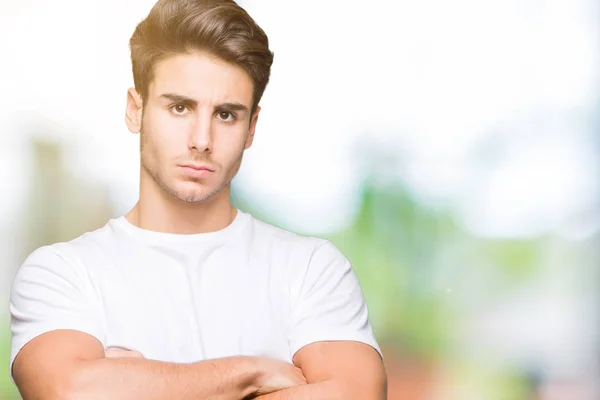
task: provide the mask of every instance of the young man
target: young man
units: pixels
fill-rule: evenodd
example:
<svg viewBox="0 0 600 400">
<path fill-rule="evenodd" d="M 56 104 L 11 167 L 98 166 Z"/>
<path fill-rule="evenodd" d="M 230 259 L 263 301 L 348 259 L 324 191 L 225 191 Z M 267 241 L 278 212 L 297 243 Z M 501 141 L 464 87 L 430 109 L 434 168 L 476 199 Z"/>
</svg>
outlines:
<svg viewBox="0 0 600 400">
<path fill-rule="evenodd" d="M 24 399 L 238 399 L 259 397 L 265 399 L 385 399 L 386 377 L 379 350 L 369 322 L 367 309 L 359 284 L 348 260 L 327 240 L 297 235 L 263 223 L 230 204 L 230 183 L 240 167 L 244 150 L 252 145 L 260 109 L 258 105 L 269 78 L 273 57 L 265 34 L 244 10 L 230 0 L 160 0 L 138 27 L 130 40 L 135 88 L 128 91 L 126 121 L 130 130 L 141 135 L 140 201 L 126 215 L 110 220 L 105 226 L 69 242 L 41 247 L 32 253 L 18 271 L 11 290 L 12 376 Z"/>
</svg>

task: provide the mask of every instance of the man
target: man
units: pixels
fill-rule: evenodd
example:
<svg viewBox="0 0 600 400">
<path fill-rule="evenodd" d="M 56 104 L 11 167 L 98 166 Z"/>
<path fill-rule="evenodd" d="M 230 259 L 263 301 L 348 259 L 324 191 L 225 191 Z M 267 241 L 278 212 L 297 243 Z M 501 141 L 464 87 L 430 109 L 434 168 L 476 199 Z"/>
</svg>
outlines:
<svg viewBox="0 0 600 400">
<path fill-rule="evenodd" d="M 264 223 L 233 207 L 230 202 L 230 183 L 240 167 L 244 150 L 252 145 L 260 109 L 258 105 L 269 78 L 273 57 L 265 34 L 244 10 L 230 0 L 160 0 L 136 29 L 130 42 L 135 88 L 129 88 L 125 121 L 132 132 L 141 134 L 140 199 L 130 212 L 70 242 L 40 247 L 29 256 L 16 274 L 11 293 L 11 374 L 24 399 L 294 399 L 385 399 L 386 375 L 359 284 L 348 260 L 327 240 L 297 235 Z"/>
</svg>

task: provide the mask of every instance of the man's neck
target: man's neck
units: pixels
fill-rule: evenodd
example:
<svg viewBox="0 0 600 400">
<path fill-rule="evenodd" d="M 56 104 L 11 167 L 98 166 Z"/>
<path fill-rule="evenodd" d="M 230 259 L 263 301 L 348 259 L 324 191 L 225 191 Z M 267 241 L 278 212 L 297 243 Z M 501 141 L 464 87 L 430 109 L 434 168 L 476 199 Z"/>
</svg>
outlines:
<svg viewBox="0 0 600 400">
<path fill-rule="evenodd" d="M 158 232 L 182 234 L 190 234 L 214 232 L 224 229 L 231 224 L 237 215 L 237 210 L 231 205 L 228 193 L 219 193 L 216 198 L 205 203 L 191 204 L 174 199 L 166 202 L 156 201 L 145 201 L 142 196 L 134 208 L 124 216 L 130 223 L 143 229 Z"/>
</svg>

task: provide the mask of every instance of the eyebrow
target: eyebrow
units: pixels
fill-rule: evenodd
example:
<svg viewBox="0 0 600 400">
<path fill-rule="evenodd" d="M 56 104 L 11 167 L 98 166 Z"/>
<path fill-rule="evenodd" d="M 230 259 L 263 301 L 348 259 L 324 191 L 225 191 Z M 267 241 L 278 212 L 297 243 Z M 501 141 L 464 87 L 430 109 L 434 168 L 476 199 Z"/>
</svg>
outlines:
<svg viewBox="0 0 600 400">
<path fill-rule="evenodd" d="M 181 95 L 174 93 L 165 93 L 158 97 L 167 99 L 174 102 L 189 106 L 193 108 L 197 107 L 198 103 L 197 101 L 193 99 L 186 96 Z M 228 111 L 248 111 L 248 107 L 241 103 L 235 102 L 227 102 L 216 105 L 215 109 L 219 110 Z"/>
</svg>

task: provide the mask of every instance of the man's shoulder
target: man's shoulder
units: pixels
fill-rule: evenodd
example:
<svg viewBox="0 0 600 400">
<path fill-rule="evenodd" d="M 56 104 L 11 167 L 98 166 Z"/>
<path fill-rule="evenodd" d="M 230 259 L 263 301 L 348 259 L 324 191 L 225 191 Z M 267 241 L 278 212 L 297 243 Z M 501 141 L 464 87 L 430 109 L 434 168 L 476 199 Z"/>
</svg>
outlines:
<svg viewBox="0 0 600 400">
<path fill-rule="evenodd" d="M 111 242 L 112 235 L 111 231 L 110 220 L 106 224 L 99 228 L 85 232 L 78 236 L 70 240 L 43 245 L 37 248 L 28 255 L 23 264 L 49 264 L 64 263 L 73 265 L 78 263 L 80 259 L 85 258 L 99 248 L 105 246 Z"/>
<path fill-rule="evenodd" d="M 340 249 L 327 238 L 296 233 L 291 231 L 262 221 L 257 219 L 253 219 L 252 239 L 253 243 L 252 249 L 256 249 L 267 257 L 291 261 L 291 265 L 302 273 L 310 266 L 314 269 L 319 269 L 324 268 L 329 265 L 342 265 L 347 262 L 347 259 Z"/>
<path fill-rule="evenodd" d="M 330 243 L 328 239 L 315 236 L 297 233 L 282 227 L 268 223 L 254 217 L 252 217 L 252 233 L 255 240 L 270 242 L 273 244 L 287 248 L 314 250 L 326 244 Z"/>
</svg>

